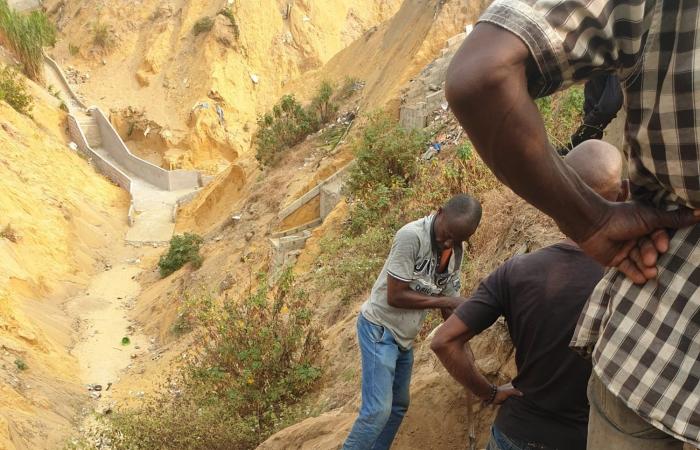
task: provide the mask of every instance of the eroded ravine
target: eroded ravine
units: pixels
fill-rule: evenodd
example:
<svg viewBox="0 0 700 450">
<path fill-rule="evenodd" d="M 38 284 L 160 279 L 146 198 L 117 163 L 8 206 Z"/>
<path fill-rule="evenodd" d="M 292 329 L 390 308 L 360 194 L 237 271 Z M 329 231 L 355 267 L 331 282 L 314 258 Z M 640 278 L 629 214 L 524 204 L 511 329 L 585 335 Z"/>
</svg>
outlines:
<svg viewBox="0 0 700 450">
<path fill-rule="evenodd" d="M 137 277 L 143 270 L 139 265 L 145 253 L 157 251 L 149 247 L 133 247 L 123 243 L 118 243 L 112 255 L 105 263 L 105 270 L 95 275 L 83 292 L 65 301 L 65 312 L 76 325 L 76 337 L 70 352 L 78 361 L 79 371 L 76 377 L 84 388 L 85 395 L 91 403 L 77 422 L 81 432 L 93 430 L 98 424 L 95 417 L 109 412 L 115 406 L 114 395 L 119 392 L 121 380 L 126 370 L 131 367 L 136 358 L 152 350 L 153 343 L 146 336 L 139 332 L 139 327 L 130 317 L 130 311 L 134 306 L 142 289 Z"/>
</svg>

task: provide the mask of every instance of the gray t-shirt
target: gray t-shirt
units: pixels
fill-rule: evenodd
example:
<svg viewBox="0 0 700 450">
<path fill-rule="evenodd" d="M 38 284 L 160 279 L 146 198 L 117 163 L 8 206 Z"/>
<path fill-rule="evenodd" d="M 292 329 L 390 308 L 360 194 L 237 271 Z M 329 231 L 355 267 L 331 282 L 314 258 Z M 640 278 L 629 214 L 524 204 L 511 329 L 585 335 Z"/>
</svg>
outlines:
<svg viewBox="0 0 700 450">
<path fill-rule="evenodd" d="M 439 254 L 431 239 L 431 228 L 435 215 L 431 215 L 405 225 L 396 233 L 391 250 L 382 270 L 373 287 L 369 299 L 361 306 L 361 312 L 367 320 L 390 330 L 399 346 L 405 349 L 410 349 L 428 311 L 398 308 L 390 306 L 387 299 L 387 276 L 390 275 L 398 280 L 407 282 L 412 290 L 434 296 L 458 296 L 460 288 L 460 269 L 463 253 L 462 246 L 455 247 L 446 271 L 442 274 L 436 274 Z"/>
</svg>

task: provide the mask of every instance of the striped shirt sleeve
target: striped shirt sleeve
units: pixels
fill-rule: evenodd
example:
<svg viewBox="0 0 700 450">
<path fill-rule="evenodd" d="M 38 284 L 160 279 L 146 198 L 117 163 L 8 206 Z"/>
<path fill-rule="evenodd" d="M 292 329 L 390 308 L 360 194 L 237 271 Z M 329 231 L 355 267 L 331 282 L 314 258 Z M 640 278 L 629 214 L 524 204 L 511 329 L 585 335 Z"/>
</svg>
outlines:
<svg viewBox="0 0 700 450">
<path fill-rule="evenodd" d="M 641 0 L 622 0 L 616 1 L 598 0 L 495 0 L 478 21 L 495 24 L 515 34 L 527 45 L 538 69 L 538 76 L 529 79 L 529 91 L 533 97 L 543 97 L 587 79 L 595 72 L 618 72 L 623 79 L 632 74 L 640 59 L 653 15 L 654 2 Z"/>
</svg>

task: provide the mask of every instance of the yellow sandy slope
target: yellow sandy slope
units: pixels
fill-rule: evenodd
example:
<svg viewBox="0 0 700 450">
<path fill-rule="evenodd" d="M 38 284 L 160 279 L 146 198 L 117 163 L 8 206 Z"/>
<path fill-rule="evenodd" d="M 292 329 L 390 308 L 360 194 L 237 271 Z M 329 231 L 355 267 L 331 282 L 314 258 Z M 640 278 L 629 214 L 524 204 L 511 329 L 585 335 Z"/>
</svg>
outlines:
<svg viewBox="0 0 700 450">
<path fill-rule="evenodd" d="M 33 113 L 35 120 L 19 114 L 0 100 L 0 243 L 0 383 L 0 448 L 44 448 L 55 444 L 63 438 L 59 429 L 65 432 L 79 402 L 74 383 L 76 364 L 65 348 L 70 344 L 71 326 L 61 308 L 59 299 L 80 288 L 94 271 L 101 253 L 115 236 L 121 236 L 127 203 L 126 193 L 108 182 L 91 168 L 88 163 L 68 148 L 64 134 L 65 116 L 57 107 L 57 101 L 34 86 L 30 86 L 38 98 Z M 24 370 L 18 369 L 22 362 L 28 367 Z"/>
</svg>

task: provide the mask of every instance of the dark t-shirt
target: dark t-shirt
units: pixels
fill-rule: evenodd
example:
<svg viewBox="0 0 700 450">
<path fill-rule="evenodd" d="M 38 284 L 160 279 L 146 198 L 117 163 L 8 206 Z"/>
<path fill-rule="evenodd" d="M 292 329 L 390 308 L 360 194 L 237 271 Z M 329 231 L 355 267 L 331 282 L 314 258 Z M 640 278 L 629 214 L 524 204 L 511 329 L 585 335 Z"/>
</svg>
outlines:
<svg viewBox="0 0 700 450">
<path fill-rule="evenodd" d="M 569 343 L 582 308 L 596 285 L 603 275 L 603 268 L 574 245 L 562 243 L 543 248 L 533 253 L 512 258 L 483 280 L 473 296 L 456 310 L 455 314 L 475 333 L 479 333 L 493 324 L 501 315 L 505 316 L 511 338 L 516 349 L 515 355 L 518 372 L 512 384 L 523 393 L 522 397 L 510 397 L 500 408 L 495 424 L 506 435 L 515 439 L 535 442 L 563 450 L 585 450 L 588 418 L 588 403 L 586 395 L 586 385 L 591 372 L 591 364 L 569 348 Z"/>
</svg>

